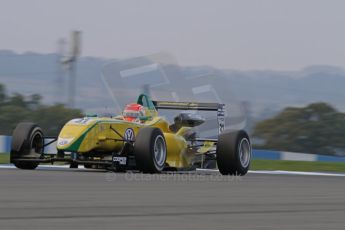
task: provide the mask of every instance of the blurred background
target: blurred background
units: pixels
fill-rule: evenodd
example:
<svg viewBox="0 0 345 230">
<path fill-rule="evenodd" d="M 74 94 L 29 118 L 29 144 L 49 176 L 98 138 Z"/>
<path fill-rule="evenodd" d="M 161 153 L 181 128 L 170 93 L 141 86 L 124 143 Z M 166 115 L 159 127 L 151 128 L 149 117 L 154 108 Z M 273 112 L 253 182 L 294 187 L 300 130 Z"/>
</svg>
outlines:
<svg viewBox="0 0 345 230">
<path fill-rule="evenodd" d="M 105 115 L 119 114 L 126 103 L 135 101 L 138 93 L 147 92 L 156 100 L 221 102 L 227 105 L 227 128 L 246 129 L 251 135 L 255 148 L 260 149 L 345 156 L 345 56 L 344 1 L 299 0 L 283 1 L 270 0 L 252 1 L 195 0 L 183 1 L 148 0 L 136 1 L 132 0 L 114 1 L 109 0 L 89 1 L 0 0 L 0 135 L 10 135 L 16 124 L 21 121 L 34 121 L 40 124 L 48 135 L 57 135 L 64 123 L 75 117 L 80 117 L 89 112 Z M 216 134 L 214 114 L 202 114 L 210 121 L 199 129 L 202 136 L 212 136 Z M 164 113 L 170 120 L 174 114 Z"/>
</svg>

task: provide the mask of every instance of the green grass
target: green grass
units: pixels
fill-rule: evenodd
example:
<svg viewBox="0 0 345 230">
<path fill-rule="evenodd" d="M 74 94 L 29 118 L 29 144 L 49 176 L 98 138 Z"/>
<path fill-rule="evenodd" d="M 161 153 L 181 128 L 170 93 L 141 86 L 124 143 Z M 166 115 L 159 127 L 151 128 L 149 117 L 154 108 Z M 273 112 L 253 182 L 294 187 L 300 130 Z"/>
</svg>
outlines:
<svg viewBox="0 0 345 230">
<path fill-rule="evenodd" d="M 307 171 L 328 172 L 345 172 L 345 162 L 309 162 L 303 161 L 269 160 L 253 160 L 251 164 L 251 170 L 275 170 L 298 171 Z"/>
<path fill-rule="evenodd" d="M 2 153 L 0 153 L 0 164 L 8 164 L 9 162 L 9 160 L 10 154 Z"/>
<path fill-rule="evenodd" d="M 275 170 L 298 171 L 308 171 L 329 172 L 345 172 L 345 162 L 314 162 L 294 161 L 272 160 L 253 160 L 251 164 L 251 170 Z M 0 153 L 0 164 L 9 164 L 9 154 L 4 153 Z"/>
</svg>

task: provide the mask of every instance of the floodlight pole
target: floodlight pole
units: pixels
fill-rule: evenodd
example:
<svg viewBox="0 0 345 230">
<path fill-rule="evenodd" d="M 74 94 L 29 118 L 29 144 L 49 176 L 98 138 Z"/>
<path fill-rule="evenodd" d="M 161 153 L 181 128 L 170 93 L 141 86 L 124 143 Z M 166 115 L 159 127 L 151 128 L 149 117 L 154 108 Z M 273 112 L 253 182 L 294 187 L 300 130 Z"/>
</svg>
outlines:
<svg viewBox="0 0 345 230">
<path fill-rule="evenodd" d="M 69 71 L 70 82 L 69 86 L 68 103 L 70 108 L 74 108 L 75 104 L 75 99 L 76 81 L 76 69 L 77 59 L 75 59 L 70 62 Z"/>
<path fill-rule="evenodd" d="M 65 95 L 64 86 L 64 81 L 63 70 L 61 61 L 63 57 L 64 53 L 65 41 L 64 39 L 59 39 L 57 42 L 57 60 L 56 79 L 56 85 L 55 83 L 56 91 L 56 101 L 57 103 L 61 103 L 61 95 Z"/>
<path fill-rule="evenodd" d="M 80 46 L 81 36 L 81 31 L 72 31 L 71 36 L 71 44 L 70 57 L 64 62 L 67 64 L 69 73 L 70 81 L 69 80 L 68 100 L 68 104 L 70 108 L 74 108 L 75 104 L 75 98 L 76 84 L 77 64 L 77 58 L 79 57 L 81 48 Z"/>
</svg>

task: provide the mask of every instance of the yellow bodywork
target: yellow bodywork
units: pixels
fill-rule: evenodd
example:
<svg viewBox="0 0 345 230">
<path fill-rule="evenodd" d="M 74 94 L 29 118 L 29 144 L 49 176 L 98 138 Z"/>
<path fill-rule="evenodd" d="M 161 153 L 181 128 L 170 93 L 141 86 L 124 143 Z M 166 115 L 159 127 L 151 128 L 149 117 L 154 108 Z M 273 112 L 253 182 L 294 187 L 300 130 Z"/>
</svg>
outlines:
<svg viewBox="0 0 345 230">
<path fill-rule="evenodd" d="M 121 116 L 111 118 L 89 117 L 71 120 L 64 126 L 59 135 L 57 143 L 57 149 L 62 151 L 71 152 L 76 152 L 80 154 L 89 153 L 93 151 L 102 152 L 120 152 L 125 142 L 122 139 L 125 135 L 127 129 L 132 129 L 134 132 L 134 136 L 136 136 L 141 128 L 146 127 L 155 127 L 160 129 L 163 133 L 166 141 L 167 151 L 167 158 L 166 163 L 171 167 L 175 167 L 180 168 L 189 166 L 193 158 L 194 154 L 188 152 L 187 142 L 183 136 L 185 129 L 191 129 L 187 127 L 180 128 L 182 129 L 176 133 L 170 131 L 168 122 L 163 117 L 154 116 L 143 122 L 130 122 L 123 120 Z M 118 134 L 111 129 L 115 129 L 119 134 Z"/>
</svg>

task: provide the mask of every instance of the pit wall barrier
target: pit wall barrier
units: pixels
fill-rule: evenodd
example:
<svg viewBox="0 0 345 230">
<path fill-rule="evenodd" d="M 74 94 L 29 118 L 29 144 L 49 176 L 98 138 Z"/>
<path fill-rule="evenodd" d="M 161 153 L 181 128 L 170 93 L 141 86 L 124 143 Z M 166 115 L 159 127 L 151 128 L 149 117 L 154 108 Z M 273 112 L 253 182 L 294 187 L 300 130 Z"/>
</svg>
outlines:
<svg viewBox="0 0 345 230">
<path fill-rule="evenodd" d="M 345 162 L 345 157 L 332 156 L 319 154 L 299 153 L 279 151 L 263 150 L 253 149 L 253 158 L 255 159 L 278 160 L 283 160 L 306 161 L 316 161 L 337 162 Z M 0 135 L 0 153 L 10 153 L 11 145 L 11 136 L 8 136 Z M 55 142 L 45 148 L 45 152 L 48 153 L 56 153 L 56 142 Z M 46 140 L 47 142 L 51 140 Z"/>
</svg>

